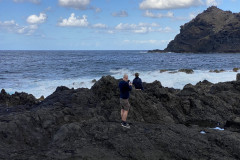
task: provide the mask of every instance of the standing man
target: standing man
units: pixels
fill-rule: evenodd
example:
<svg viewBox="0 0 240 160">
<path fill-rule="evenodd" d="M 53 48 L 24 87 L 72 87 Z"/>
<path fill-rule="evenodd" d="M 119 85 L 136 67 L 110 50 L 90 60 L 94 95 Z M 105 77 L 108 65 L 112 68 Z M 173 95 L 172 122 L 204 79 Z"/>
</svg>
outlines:
<svg viewBox="0 0 240 160">
<path fill-rule="evenodd" d="M 136 90 L 144 90 L 143 87 L 141 78 L 139 78 L 139 73 L 135 73 L 135 77 L 133 81 L 133 85 L 134 85 Z"/>
<path fill-rule="evenodd" d="M 130 128 L 130 125 L 126 122 L 128 114 L 130 107 L 129 100 L 128 102 L 129 96 L 129 91 L 133 90 L 132 89 L 132 85 L 130 81 L 128 80 L 128 76 L 129 75 L 125 74 L 124 73 L 123 80 L 119 82 L 120 93 L 120 97 L 121 113 L 121 117 L 122 121 L 121 124 L 123 127 Z"/>
</svg>

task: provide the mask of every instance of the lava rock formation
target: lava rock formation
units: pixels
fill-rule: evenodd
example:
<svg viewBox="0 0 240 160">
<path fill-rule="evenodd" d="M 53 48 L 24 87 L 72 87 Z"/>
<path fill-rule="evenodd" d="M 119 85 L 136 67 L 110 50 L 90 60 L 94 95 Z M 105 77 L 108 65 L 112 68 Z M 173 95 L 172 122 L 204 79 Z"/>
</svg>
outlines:
<svg viewBox="0 0 240 160">
<path fill-rule="evenodd" d="M 192 20 L 181 27 L 180 32 L 168 45 L 166 49 L 162 50 L 152 50 L 148 52 L 164 52 L 187 53 L 240 53 L 240 13 L 233 13 L 230 11 L 224 11 L 214 6 L 210 7 L 202 13 L 198 15 Z"/>
<path fill-rule="evenodd" d="M 150 83 L 144 83 L 144 91 L 134 90 L 131 92 L 130 99 L 131 108 L 129 114 L 128 121 L 131 125 L 131 129 L 121 128 L 120 121 L 120 113 L 118 80 L 110 76 L 105 76 L 95 83 L 91 89 L 82 88 L 78 89 L 70 89 L 66 87 L 58 87 L 55 92 L 40 102 L 30 95 L 23 93 L 17 93 L 13 95 L 8 95 L 3 89 L 0 95 L 0 159 L 44 159 L 48 160 L 57 159 L 107 159 L 111 160 L 136 159 L 140 160 L 149 159 L 155 160 L 176 159 L 206 159 L 229 160 L 240 159 L 240 81 L 235 81 L 213 84 L 205 80 L 194 85 L 188 84 L 182 90 L 164 87 L 157 81 Z M 223 131 L 212 129 L 216 127 L 224 128 Z"/>
</svg>

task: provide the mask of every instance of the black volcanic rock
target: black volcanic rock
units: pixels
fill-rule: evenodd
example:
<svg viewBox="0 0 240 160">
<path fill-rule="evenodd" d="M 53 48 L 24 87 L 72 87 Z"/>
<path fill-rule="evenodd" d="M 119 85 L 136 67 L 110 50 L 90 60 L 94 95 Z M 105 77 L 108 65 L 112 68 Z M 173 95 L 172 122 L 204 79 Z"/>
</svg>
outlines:
<svg viewBox="0 0 240 160">
<path fill-rule="evenodd" d="M 236 76 L 236 80 L 239 81 L 240 81 L 240 74 L 239 72 Z"/>
<path fill-rule="evenodd" d="M 151 83 L 144 83 L 144 91 L 132 90 L 130 97 L 130 101 L 131 107 L 128 119 L 132 129 L 122 128 L 120 124 L 120 114 L 118 80 L 110 76 L 105 76 L 95 83 L 91 89 L 82 88 L 80 89 L 70 89 L 66 87 L 58 87 L 53 94 L 45 98 L 42 102 L 32 103 L 31 98 L 27 100 L 23 98 L 17 104 L 14 98 L 1 98 L 0 121 L 0 159 L 50 159 L 115 159 L 119 160 L 128 159 L 158 159 L 216 159 L 220 160 L 227 159 L 229 160 L 240 159 L 240 152 L 239 152 L 240 140 L 240 81 L 235 81 L 213 84 L 205 80 L 194 85 L 188 84 L 181 90 L 171 88 L 163 87 L 159 81 Z M 24 110 L 10 110 L 6 113 L 4 109 L 9 108 L 5 102 L 6 100 L 15 107 L 30 106 Z M 217 126 L 226 129 L 223 131 L 211 129 Z M 3 90 L 0 97 L 10 97 Z M 202 130 L 206 134 L 200 134 Z"/>
<path fill-rule="evenodd" d="M 167 51 L 163 50 L 156 49 L 154 50 L 149 50 L 148 53 L 165 53 Z"/>
<path fill-rule="evenodd" d="M 210 7 L 202 13 L 197 16 L 192 20 L 181 27 L 180 32 L 175 38 L 175 39 L 170 42 L 167 47 L 163 52 L 190 53 L 188 52 L 195 53 L 240 53 L 240 13 L 233 13 L 229 11 L 224 11 L 214 6 Z"/>
<path fill-rule="evenodd" d="M 10 95 L 3 89 L 2 88 L 0 95 L 0 105 L 5 105 L 11 107 L 11 106 L 22 105 L 32 105 L 37 103 L 37 100 L 33 95 L 25 93 L 22 92 L 22 93 L 15 92 L 14 94 Z"/>
<path fill-rule="evenodd" d="M 177 71 L 180 72 L 184 72 L 188 74 L 192 74 L 194 71 L 191 69 L 181 69 Z"/>
</svg>

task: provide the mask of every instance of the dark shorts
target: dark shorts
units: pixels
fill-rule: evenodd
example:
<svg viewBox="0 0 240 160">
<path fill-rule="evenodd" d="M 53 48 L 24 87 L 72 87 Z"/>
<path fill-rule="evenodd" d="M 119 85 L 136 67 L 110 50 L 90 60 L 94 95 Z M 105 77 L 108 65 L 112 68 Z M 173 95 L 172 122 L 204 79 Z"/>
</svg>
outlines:
<svg viewBox="0 0 240 160">
<path fill-rule="evenodd" d="M 130 105 L 128 99 L 124 99 L 120 98 L 120 102 L 121 108 L 127 111 L 129 111 L 130 107 Z"/>
</svg>

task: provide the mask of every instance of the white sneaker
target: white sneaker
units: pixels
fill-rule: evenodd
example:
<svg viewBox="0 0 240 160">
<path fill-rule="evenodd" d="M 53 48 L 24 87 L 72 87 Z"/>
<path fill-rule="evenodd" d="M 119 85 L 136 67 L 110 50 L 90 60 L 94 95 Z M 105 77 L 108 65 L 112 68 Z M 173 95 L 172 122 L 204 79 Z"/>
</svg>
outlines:
<svg viewBox="0 0 240 160">
<path fill-rule="evenodd" d="M 123 124 L 125 123 L 121 123 L 122 127 L 124 127 L 130 129 L 130 125 L 127 123 Z"/>
</svg>

